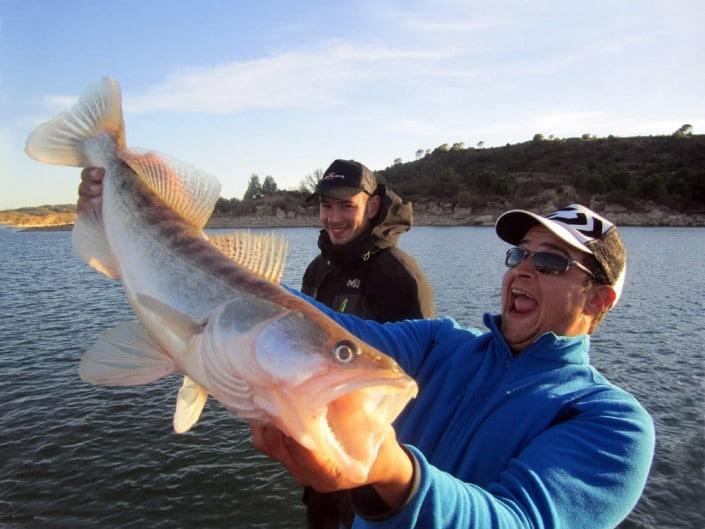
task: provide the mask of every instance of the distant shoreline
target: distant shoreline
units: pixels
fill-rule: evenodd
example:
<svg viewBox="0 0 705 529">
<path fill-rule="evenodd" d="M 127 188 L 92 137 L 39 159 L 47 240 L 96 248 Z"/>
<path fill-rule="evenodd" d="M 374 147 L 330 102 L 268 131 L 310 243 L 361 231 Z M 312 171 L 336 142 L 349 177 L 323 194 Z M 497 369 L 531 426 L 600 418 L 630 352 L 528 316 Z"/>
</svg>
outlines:
<svg viewBox="0 0 705 529">
<path fill-rule="evenodd" d="M 619 226 L 652 227 L 705 227 L 705 214 L 689 214 L 669 212 L 658 209 L 643 213 L 608 211 L 604 215 Z M 283 217 L 275 215 L 257 215 L 236 217 L 217 215 L 210 219 L 205 228 L 217 229 L 280 228 L 307 227 L 320 227 L 318 216 L 307 216 Z M 501 212 L 492 214 L 464 215 L 460 219 L 451 215 L 423 213 L 415 214 L 414 226 L 492 226 Z M 3 218 L 0 211 L 0 224 L 18 231 L 71 231 L 74 222 L 62 222 L 52 223 L 49 218 L 43 224 L 35 215 L 33 219 L 14 216 L 12 223 Z"/>
</svg>

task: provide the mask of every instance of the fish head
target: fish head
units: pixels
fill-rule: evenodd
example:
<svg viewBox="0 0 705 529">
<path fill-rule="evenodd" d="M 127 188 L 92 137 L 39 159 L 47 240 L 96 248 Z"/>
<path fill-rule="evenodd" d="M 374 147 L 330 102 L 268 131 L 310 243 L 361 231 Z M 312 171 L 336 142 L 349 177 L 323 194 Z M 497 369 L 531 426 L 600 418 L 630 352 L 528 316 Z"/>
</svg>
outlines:
<svg viewBox="0 0 705 529">
<path fill-rule="evenodd" d="M 229 370 L 237 371 L 236 376 L 247 381 L 253 402 L 262 413 L 262 422 L 270 422 L 306 448 L 323 454 L 350 480 L 361 483 L 365 481 L 391 424 L 417 391 L 417 385 L 392 358 L 357 338 L 312 306 L 310 311 L 281 311 L 253 328 L 247 337 L 235 336 L 236 322 L 232 321 L 237 311 L 222 309 L 210 319 L 207 330 L 210 351 L 221 358 L 230 357 L 232 361 L 218 368 L 218 376 L 222 377 Z"/>
</svg>

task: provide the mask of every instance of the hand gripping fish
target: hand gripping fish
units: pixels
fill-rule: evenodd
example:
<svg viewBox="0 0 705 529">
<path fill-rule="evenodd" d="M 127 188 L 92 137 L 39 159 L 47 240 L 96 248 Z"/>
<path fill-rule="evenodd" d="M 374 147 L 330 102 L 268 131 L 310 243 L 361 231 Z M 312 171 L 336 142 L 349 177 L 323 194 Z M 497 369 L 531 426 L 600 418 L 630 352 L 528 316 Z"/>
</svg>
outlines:
<svg viewBox="0 0 705 529">
<path fill-rule="evenodd" d="M 72 235 L 75 251 L 92 267 L 113 278 L 121 280 L 137 318 L 102 334 L 81 361 L 80 378 L 93 384 L 128 385 L 146 384 L 176 371 L 186 375 L 177 397 L 173 428 L 183 433 L 197 422 L 209 394 L 242 419 L 255 423 L 272 423 L 303 446 L 325 454 L 352 480 L 363 482 L 366 478 L 387 428 L 417 391 L 417 386 L 390 357 L 365 344 L 313 306 L 279 286 L 286 250 L 286 241 L 270 236 L 256 236 L 246 232 L 210 237 L 202 231 L 219 195 L 220 185 L 212 176 L 162 154 L 126 149 L 120 90 L 117 81 L 105 77 L 98 86 L 85 91 L 75 107 L 38 127 L 28 138 L 25 152 L 34 159 L 48 164 L 105 167 L 102 214 L 80 211 Z"/>
</svg>

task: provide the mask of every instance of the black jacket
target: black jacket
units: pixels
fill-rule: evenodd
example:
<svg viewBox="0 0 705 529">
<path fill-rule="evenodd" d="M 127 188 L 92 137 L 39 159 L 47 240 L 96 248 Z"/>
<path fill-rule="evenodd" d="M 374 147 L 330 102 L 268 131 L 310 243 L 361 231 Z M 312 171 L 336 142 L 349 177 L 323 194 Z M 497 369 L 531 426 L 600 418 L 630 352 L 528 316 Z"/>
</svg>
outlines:
<svg viewBox="0 0 705 529">
<path fill-rule="evenodd" d="M 393 192 L 385 192 L 379 212 L 366 231 L 354 240 L 344 245 L 334 246 L 325 230 L 321 230 L 318 241 L 321 252 L 308 266 L 303 276 L 302 291 L 334 310 L 382 322 L 432 317 L 434 313 L 433 294 L 432 288 L 414 260 L 395 245 L 399 236 L 410 229 L 413 218 L 411 203 L 405 203 Z"/>
<path fill-rule="evenodd" d="M 410 229 L 413 219 L 411 203 L 404 203 L 395 193 L 383 191 L 381 209 L 366 231 L 354 240 L 344 245 L 334 246 L 325 230 L 321 230 L 318 241 L 321 252 L 308 266 L 303 276 L 302 291 L 334 310 L 382 322 L 421 318 L 431 318 L 434 314 L 433 291 L 425 276 L 413 259 L 396 246 L 399 236 Z M 321 494 L 307 486 L 303 500 L 307 505 L 308 528 L 313 529 L 337 529 L 341 526 L 350 527 L 353 516 L 346 491 Z"/>
</svg>

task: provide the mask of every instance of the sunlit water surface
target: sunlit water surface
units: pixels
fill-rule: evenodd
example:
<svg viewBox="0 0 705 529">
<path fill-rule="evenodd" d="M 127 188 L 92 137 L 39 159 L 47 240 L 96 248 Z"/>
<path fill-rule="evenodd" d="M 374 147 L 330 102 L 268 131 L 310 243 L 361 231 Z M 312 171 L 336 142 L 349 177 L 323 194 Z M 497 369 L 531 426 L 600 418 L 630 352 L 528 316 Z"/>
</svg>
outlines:
<svg viewBox="0 0 705 529">
<path fill-rule="evenodd" d="M 172 376 L 151 385 L 131 388 L 96 387 L 81 382 L 77 374 L 81 353 L 93 344 L 99 333 L 133 317 L 120 285 L 87 268 L 73 253 L 68 232 L 16 232 L 0 227 L 0 364 L 4 401 L 0 413 L 0 526 L 13 527 L 287 528 L 305 526 L 299 489 L 281 468 L 252 449 L 248 427 L 210 399 L 196 428 L 182 436 L 172 432 L 171 421 L 179 377 Z M 630 255 L 627 288 L 618 308 L 610 314 L 594 338 L 591 361 L 612 381 L 635 394 L 656 420 L 657 450 L 654 465 L 644 494 L 633 514 L 619 527 L 656 529 L 705 527 L 705 441 L 703 433 L 703 395 L 705 388 L 705 266 L 705 228 L 624 228 L 623 233 Z M 443 228 L 417 227 L 403 237 L 401 246 L 416 258 L 434 286 L 438 315 L 451 315 L 464 325 L 481 326 L 482 312 L 498 310 L 504 246 L 489 228 Z M 315 228 L 276 229 L 291 242 L 284 282 L 297 288 L 305 266 L 317 252 Z"/>
</svg>

